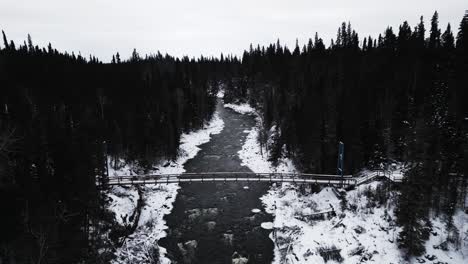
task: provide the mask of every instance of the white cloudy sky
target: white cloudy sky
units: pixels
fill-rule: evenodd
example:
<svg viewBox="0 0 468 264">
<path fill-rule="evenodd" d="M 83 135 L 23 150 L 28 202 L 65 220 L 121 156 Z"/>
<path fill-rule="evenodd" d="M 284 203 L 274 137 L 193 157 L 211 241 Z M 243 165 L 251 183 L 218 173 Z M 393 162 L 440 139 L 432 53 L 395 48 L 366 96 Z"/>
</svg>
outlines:
<svg viewBox="0 0 468 264">
<path fill-rule="evenodd" d="M 292 46 L 297 37 L 302 44 L 316 32 L 329 43 L 331 38 L 335 38 L 337 29 L 342 21 L 350 21 L 360 35 L 378 35 L 388 25 L 396 27 L 404 20 L 408 20 L 412 26 L 416 25 L 420 15 L 424 16 L 427 24 L 434 11 L 439 10 L 441 26 L 444 28 L 449 21 L 456 30 L 468 4 L 467 0 L 274 0 L 131 0 L 0 0 L 0 28 L 6 31 L 8 37 L 18 43 L 23 41 L 30 32 L 35 43 L 45 45 L 50 41 L 57 49 L 79 52 L 85 55 L 92 53 L 107 62 L 117 50 L 126 58 L 135 47 L 142 54 L 159 51 L 178 56 L 219 55 L 221 52 L 239 54 L 252 43 L 268 44 L 280 38 L 282 42 Z"/>
</svg>

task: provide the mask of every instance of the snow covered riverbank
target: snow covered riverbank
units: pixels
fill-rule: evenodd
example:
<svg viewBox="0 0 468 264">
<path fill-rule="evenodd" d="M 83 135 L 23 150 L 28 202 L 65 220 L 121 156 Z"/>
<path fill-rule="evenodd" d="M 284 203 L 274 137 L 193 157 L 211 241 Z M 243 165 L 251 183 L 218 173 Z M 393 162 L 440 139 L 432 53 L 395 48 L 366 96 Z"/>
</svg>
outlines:
<svg viewBox="0 0 468 264">
<path fill-rule="evenodd" d="M 224 106 L 233 110 L 241 114 L 250 114 L 256 116 L 256 121 L 257 125 L 244 132 L 248 133 L 246 141 L 241 149 L 238 153 L 239 157 L 242 161 L 242 165 L 246 166 L 254 172 L 260 173 L 275 172 L 297 172 L 291 160 L 286 158 L 280 159 L 277 167 L 274 166 L 268 161 L 267 150 L 266 146 L 261 146 L 258 140 L 260 129 L 261 119 L 256 110 L 249 105 L 244 103 L 245 104 L 225 104 Z"/>
<path fill-rule="evenodd" d="M 342 200 L 332 188 L 324 188 L 320 192 L 311 194 L 306 191 L 301 190 L 298 186 L 286 185 L 274 187 L 262 199 L 267 211 L 275 216 L 273 236 L 276 246 L 275 259 L 274 263 L 326 263 L 325 258 L 330 257 L 348 264 L 362 263 L 466 263 L 468 255 L 468 241 L 462 239 L 468 234 L 468 215 L 460 211 L 454 215 L 454 223 L 462 235 L 458 251 L 454 245 L 449 245 L 447 250 L 443 250 L 441 245 L 447 238 L 447 231 L 443 220 L 439 217 L 431 218 L 433 226 L 429 239 L 426 243 L 426 253 L 421 257 L 405 260 L 398 247 L 397 238 L 401 228 L 396 225 L 394 213 L 397 192 L 387 189 L 387 182 L 372 182 L 360 186 L 353 190 L 341 193 L 346 196 L 344 209 L 342 205 Z M 388 192 L 388 199 L 384 198 L 381 192 Z"/>
<path fill-rule="evenodd" d="M 331 188 L 324 188 L 317 193 L 313 193 L 310 189 L 289 184 L 274 185 L 266 195 L 261 198 L 267 212 L 274 216 L 274 223 L 265 223 L 261 226 L 272 230 L 271 237 L 275 244 L 275 255 L 274 264 L 297 263 L 386 263 L 465 263 L 468 259 L 468 215 L 459 210 L 454 217 L 454 224 L 460 233 L 458 247 L 452 244 L 443 251 L 441 244 L 447 240 L 447 232 L 443 219 L 434 216 L 431 221 L 433 226 L 429 239 L 426 243 L 426 254 L 420 257 L 407 260 L 402 255 L 397 243 L 397 238 L 401 228 L 396 225 L 394 212 L 398 191 L 390 189 L 387 182 L 378 182 L 374 181 L 360 186 L 350 192 L 338 191 Z M 285 158 L 281 159 L 276 169 L 268 160 L 267 149 L 262 149 L 258 141 L 259 128 L 255 127 L 248 131 L 249 135 L 239 155 L 245 165 L 255 172 L 295 172 L 296 170 L 291 160 Z M 249 105 L 224 105 L 240 113 L 257 115 Z M 381 192 L 387 192 L 384 197 Z M 261 121 L 257 116 L 257 123 Z"/>
<path fill-rule="evenodd" d="M 178 184 L 170 184 L 166 185 L 148 185 L 142 188 L 143 199 L 144 203 L 141 212 L 135 231 L 127 238 L 122 246 L 115 251 L 116 257 L 112 263 L 149 263 L 160 254 L 160 259 L 161 263 L 169 263 L 168 259 L 164 257 L 165 253 L 165 249 L 160 247 L 158 249 L 157 241 L 166 235 L 164 230 L 167 229 L 166 223 L 163 219 L 165 215 L 170 213 L 179 188 Z M 211 135 L 218 134 L 224 129 L 224 123 L 216 112 L 212 119 L 203 129 L 185 134 L 181 135 L 180 154 L 176 161 L 166 161 L 154 167 L 154 170 L 148 173 L 181 173 L 185 172 L 183 165 L 186 161 L 194 157 L 200 149 L 198 146 L 209 141 Z M 122 225 L 127 225 L 131 224 L 130 216 L 134 213 L 139 196 L 136 187 L 122 187 L 116 186 L 111 189 L 108 195 L 110 201 L 109 210 L 114 212 L 116 221 Z M 132 164 L 123 167 L 117 170 L 111 168 L 110 173 L 110 177 L 117 175 L 133 175 Z M 159 251 L 159 254 L 154 253 Z"/>
<path fill-rule="evenodd" d="M 347 212 L 341 210 L 340 200 L 332 188 L 324 188 L 319 193 L 308 194 L 301 192 L 297 186 L 289 185 L 272 188 L 269 193 L 262 198 L 268 212 L 275 215 L 274 225 L 275 229 L 273 235 L 277 248 L 275 256 L 275 263 L 325 263 L 325 255 L 330 251 L 330 259 L 337 261 L 341 260 L 345 263 L 357 263 L 371 259 L 377 263 L 389 263 L 400 259 L 395 242 L 396 233 L 392 210 L 388 208 L 375 208 L 362 193 L 367 188 L 375 189 L 377 184 L 362 185 L 356 190 L 352 191 L 347 194 L 349 205 L 354 210 Z"/>
</svg>

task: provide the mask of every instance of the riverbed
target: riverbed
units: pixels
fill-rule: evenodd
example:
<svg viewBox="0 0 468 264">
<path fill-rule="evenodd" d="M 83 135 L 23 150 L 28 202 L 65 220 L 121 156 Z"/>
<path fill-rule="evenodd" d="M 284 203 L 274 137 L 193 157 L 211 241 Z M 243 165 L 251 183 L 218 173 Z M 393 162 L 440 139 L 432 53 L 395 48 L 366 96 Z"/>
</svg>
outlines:
<svg viewBox="0 0 468 264">
<path fill-rule="evenodd" d="M 201 263 L 205 264 L 218 263 L 232 263 L 232 258 L 247 259 L 251 263 L 271 263 L 273 256 L 273 244 L 269 237 L 270 231 L 262 228 L 260 223 L 272 221 L 272 216 L 266 213 L 259 198 L 269 190 L 269 184 L 263 183 L 182 183 L 171 213 L 165 217 L 168 227 L 167 236 L 159 241 L 159 245 L 167 249 L 167 257 L 174 263 Z M 185 172 L 250 172 L 249 168 L 242 166 L 238 155 L 249 131 L 255 124 L 254 116 L 242 115 L 230 109 L 224 107 L 222 100 L 218 100 L 217 110 L 225 125 L 221 133 L 212 136 L 209 142 L 199 146 L 201 149 L 195 157 L 184 164 Z"/>
</svg>

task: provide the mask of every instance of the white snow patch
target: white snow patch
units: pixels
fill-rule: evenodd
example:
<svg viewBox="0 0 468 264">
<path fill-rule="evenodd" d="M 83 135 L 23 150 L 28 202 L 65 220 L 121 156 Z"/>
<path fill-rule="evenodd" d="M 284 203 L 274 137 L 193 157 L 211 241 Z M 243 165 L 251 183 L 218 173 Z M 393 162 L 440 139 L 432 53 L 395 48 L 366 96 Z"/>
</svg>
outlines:
<svg viewBox="0 0 468 264">
<path fill-rule="evenodd" d="M 216 111 L 210 122 L 206 124 L 204 128 L 199 130 L 188 133 L 185 133 L 181 135 L 178 160 L 172 161 L 162 161 L 152 170 L 147 173 L 152 174 L 179 174 L 185 172 L 183 165 L 187 160 L 194 158 L 200 149 L 198 146 L 205 143 L 209 142 L 210 136 L 221 133 L 224 127 L 224 122 Z M 135 175 L 133 169 L 135 165 L 133 164 L 128 164 L 118 169 L 110 167 L 109 170 L 109 175 L 111 176 Z M 109 159 L 109 164 L 113 163 Z"/>
<path fill-rule="evenodd" d="M 396 244 L 388 241 L 389 235 L 378 228 L 385 230 L 389 228 L 389 222 L 385 220 L 384 210 L 374 210 L 373 214 L 367 213 L 365 198 L 360 197 L 356 214 L 348 212 L 342 219 L 334 215 L 340 215 L 340 201 L 331 188 L 324 188 L 318 193 L 307 195 L 301 195 L 297 186 L 289 185 L 284 185 L 278 188 L 272 188 L 267 195 L 261 198 L 266 206 L 268 212 L 275 215 L 273 237 L 277 247 L 274 263 L 282 263 L 294 255 L 299 260 L 295 263 L 325 263 L 324 259 L 320 256 L 318 251 L 320 247 L 327 247 L 336 246 L 340 251 L 345 263 L 359 263 L 361 256 L 350 256 L 349 254 L 361 245 L 368 252 L 378 251 L 380 253 L 372 258 L 376 263 L 386 263 L 390 260 L 395 260 L 399 258 Z M 357 191 L 353 191 L 348 194 L 350 201 L 361 191 L 359 186 Z M 325 220 L 318 220 L 314 216 L 324 215 Z M 365 230 L 359 234 L 353 230 L 361 228 Z"/>
<path fill-rule="evenodd" d="M 171 212 L 179 187 L 179 184 L 168 184 L 166 185 L 148 185 L 143 188 L 144 199 L 145 203 L 142 209 L 137 228 L 133 234 L 128 237 L 122 247 L 116 250 L 116 258 L 111 263 L 152 263 L 151 254 L 159 239 L 166 236 L 166 231 L 167 227 L 163 217 Z M 177 174 L 185 172 L 183 165 L 186 161 L 196 156 L 200 149 L 198 146 L 207 142 L 210 140 L 211 135 L 218 134 L 224 129 L 224 123 L 217 111 L 210 122 L 201 130 L 183 134 L 181 137 L 180 153 L 176 161 L 163 161 L 148 173 L 173 174 Z M 121 224 L 128 224 L 128 217 L 133 214 L 138 198 L 138 193 L 136 187 L 130 187 L 126 188 L 117 186 L 112 188 L 108 196 L 113 200 L 108 209 L 115 213 L 117 222 Z M 117 175 L 134 175 L 135 173 L 132 168 L 133 164 L 128 164 L 117 170 L 109 167 L 110 177 Z M 160 253 L 160 262 L 164 264 L 170 263 L 169 259 L 165 257 L 166 249 L 159 247 Z"/>
<path fill-rule="evenodd" d="M 263 222 L 262 224 L 261 222 L 261 227 L 264 229 L 271 230 L 269 229 L 273 229 L 274 226 L 272 222 Z"/>
<path fill-rule="evenodd" d="M 426 255 L 433 255 L 437 257 L 437 261 L 449 263 L 468 263 L 468 215 L 461 210 L 457 210 L 453 217 L 454 226 L 458 229 L 460 235 L 458 243 L 459 243 L 458 248 L 454 244 L 449 244 L 448 251 L 444 251 L 440 249 L 436 249 L 442 242 L 446 241 L 449 232 L 444 221 L 440 218 L 432 218 L 433 232 L 431 232 L 429 240 L 426 243 Z"/>
<path fill-rule="evenodd" d="M 259 213 L 262 211 L 260 209 L 254 208 L 256 209 L 252 209 L 251 212 L 254 213 Z"/>
<path fill-rule="evenodd" d="M 115 251 L 116 258 L 111 263 L 153 263 L 151 254 L 159 239 L 166 236 L 165 230 L 167 229 L 166 223 L 163 219 L 164 215 L 169 214 L 171 211 L 179 188 L 178 184 L 170 184 L 166 185 L 151 185 L 143 187 L 145 204 L 142 208 L 137 228 L 134 233 L 127 238 L 122 246 Z M 163 248 L 159 247 L 161 263 L 171 263 L 164 257 L 167 251 Z"/>
<path fill-rule="evenodd" d="M 223 106 L 230 108 L 239 113 L 244 114 L 251 114 L 255 115 L 256 125 L 249 130 L 244 130 L 243 132 L 248 134 L 246 140 L 241 149 L 238 153 L 239 157 L 242 161 L 241 165 L 246 166 L 254 172 L 259 173 L 280 172 L 286 173 L 297 172 L 297 171 L 291 159 L 285 158 L 281 158 L 278 162 L 278 166 L 273 166 L 267 159 L 267 150 L 263 148 L 258 141 L 258 139 L 262 122 L 261 118 L 256 110 L 248 104 L 244 103 L 245 104 L 226 104 Z M 270 129 L 275 132 L 275 126 Z"/>
<path fill-rule="evenodd" d="M 218 93 L 217 94 L 217 98 L 223 99 L 224 97 L 225 92 L 224 89 L 219 89 Z"/>
<path fill-rule="evenodd" d="M 267 159 L 267 155 L 266 151 L 262 149 L 258 141 L 259 127 L 253 127 L 250 131 L 242 148 L 238 153 L 239 157 L 242 161 L 242 165 L 250 168 L 254 172 L 258 173 L 279 172 L 289 173 L 290 172 L 297 172 L 291 160 L 287 158 L 282 158 L 279 162 L 278 166 L 274 167 Z"/>
<path fill-rule="evenodd" d="M 205 143 L 209 142 L 211 137 L 209 136 L 221 133 L 224 127 L 224 122 L 220 116 L 217 111 L 207 126 L 203 129 L 189 133 L 190 134 L 183 134 L 181 138 L 181 144 L 180 149 L 182 153 L 178 158 L 177 163 L 181 165 L 178 173 L 186 172 L 182 165 L 188 160 L 194 158 L 200 149 L 198 146 Z M 173 173 L 171 172 L 160 172 L 163 173 Z"/>
<path fill-rule="evenodd" d="M 129 224 L 128 219 L 133 213 L 136 207 L 136 204 L 139 197 L 138 192 L 133 188 L 117 186 L 114 186 L 109 193 L 108 196 L 110 200 L 109 210 L 115 213 L 116 221 L 121 225 Z"/>
<path fill-rule="evenodd" d="M 256 112 L 256 110 L 248 104 L 246 103 L 242 104 L 224 104 L 224 107 L 229 108 L 241 114 L 255 114 Z"/>
<path fill-rule="evenodd" d="M 340 200 L 333 188 L 324 188 L 318 193 L 302 195 L 297 186 L 290 184 L 273 185 L 269 192 L 261 198 L 267 212 L 274 216 L 273 223 L 262 223 L 262 228 L 273 228 L 270 237 L 275 243 L 273 264 L 294 263 L 326 263 L 318 252 L 319 248 L 334 246 L 338 248 L 345 264 L 361 263 L 364 254 L 371 259 L 367 262 L 378 263 L 418 263 L 418 259 L 405 260 L 400 251 L 397 244 L 397 238 L 401 228 L 395 224 L 394 206 L 397 193 L 391 193 L 390 201 L 379 206 L 362 194 L 369 190 L 375 191 L 381 182 L 372 181 L 346 193 L 348 204 L 352 206 L 354 210 L 346 209 L 341 211 Z M 438 261 L 449 263 L 465 263 L 468 255 L 468 215 L 458 210 L 454 217 L 454 223 L 460 233 L 460 247 L 458 251 L 452 248 L 448 252 L 433 248 L 447 238 L 445 226 L 441 219 L 433 219 L 433 224 L 437 234 L 433 233 L 426 244 L 426 255 L 435 255 Z M 239 155 L 243 165 L 248 166 L 253 172 L 297 172 L 291 160 L 282 158 L 280 164 L 276 169 L 267 159 L 267 153 L 261 149 L 258 139 L 259 129 L 255 127 L 250 131 Z M 396 164 L 390 170 L 389 176 L 394 180 L 401 180 L 404 176 L 404 166 Z M 257 114 L 257 125 L 261 124 L 261 120 Z M 325 220 L 316 219 L 320 214 Z M 363 251 L 358 254 L 353 254 L 358 251 Z M 236 110 L 240 107 L 231 107 Z M 327 263 L 336 263 L 331 260 Z M 426 263 L 431 262 L 426 259 Z"/>
<path fill-rule="evenodd" d="M 364 254 L 371 259 L 366 262 L 379 263 L 408 263 L 404 258 L 397 244 L 397 238 L 401 228 L 396 225 L 394 212 L 395 206 L 396 193 L 391 194 L 389 202 L 379 205 L 364 194 L 369 190 L 375 192 L 377 187 L 383 182 L 371 182 L 346 193 L 348 204 L 354 208 L 341 211 L 340 200 L 331 188 L 324 188 L 318 193 L 303 195 L 297 186 L 287 184 L 277 187 L 273 187 L 266 195 L 261 198 L 266 207 L 266 211 L 274 215 L 274 231 L 270 237 L 275 241 L 275 258 L 273 263 L 290 263 L 286 260 L 293 258 L 297 260 L 293 263 L 326 263 L 319 253 L 321 247 L 337 246 L 345 264 L 361 263 Z M 461 248 L 457 251 L 452 248 L 448 251 L 434 249 L 433 245 L 438 245 L 447 238 L 444 222 L 440 218 L 436 218 L 432 220 L 434 231 L 426 245 L 426 255 L 435 255 L 438 261 L 450 263 L 466 263 L 466 256 L 468 252 L 468 241 L 461 241 Z M 454 223 L 462 235 L 461 239 L 468 234 L 468 216 L 459 210 L 454 218 Z M 419 263 L 418 259 L 414 258 L 409 263 Z M 319 215 L 325 215 L 323 219 L 313 217 Z M 426 259 L 426 263 L 433 263 Z M 358 251 L 362 251 L 358 254 L 353 254 Z"/>
<path fill-rule="evenodd" d="M 291 159 L 285 158 L 281 158 L 278 162 L 278 166 L 276 167 L 271 164 L 268 160 L 268 154 L 266 150 L 264 150 L 258 141 L 259 129 L 262 123 L 260 116 L 252 107 L 248 106 L 224 105 L 227 107 L 231 108 L 238 112 L 245 114 L 250 114 L 254 113 L 256 116 L 256 126 L 249 130 L 243 131 L 248 134 L 246 140 L 242 148 L 238 153 L 239 157 L 242 161 L 242 165 L 247 167 L 254 172 L 258 173 L 281 172 L 285 173 L 298 172 Z M 274 223 L 268 222 L 262 223 L 261 227 L 269 230 L 273 229 L 273 232 L 269 236 L 275 244 L 274 253 L 274 263 L 279 263 L 280 256 L 281 254 L 277 245 L 274 234 L 275 234 L 277 218 L 274 210 L 267 210 L 267 212 L 273 215 L 274 219 Z M 268 194 L 260 199 L 265 199 Z M 268 209 L 268 207 L 263 200 L 263 202 Z M 272 195 L 271 200 L 275 199 Z M 289 186 L 286 183 L 285 186 Z"/>
</svg>

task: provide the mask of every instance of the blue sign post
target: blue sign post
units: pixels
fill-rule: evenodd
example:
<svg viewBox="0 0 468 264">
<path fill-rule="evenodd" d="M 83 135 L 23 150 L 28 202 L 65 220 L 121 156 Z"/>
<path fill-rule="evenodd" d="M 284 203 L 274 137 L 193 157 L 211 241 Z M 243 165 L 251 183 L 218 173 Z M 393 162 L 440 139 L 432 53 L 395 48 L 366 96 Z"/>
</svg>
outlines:
<svg viewBox="0 0 468 264">
<path fill-rule="evenodd" d="M 338 156 L 337 172 L 342 178 L 344 174 L 344 143 L 340 141 L 339 143 Z"/>
</svg>

